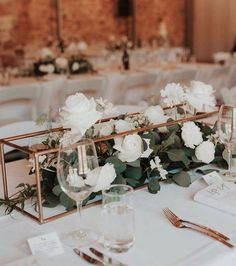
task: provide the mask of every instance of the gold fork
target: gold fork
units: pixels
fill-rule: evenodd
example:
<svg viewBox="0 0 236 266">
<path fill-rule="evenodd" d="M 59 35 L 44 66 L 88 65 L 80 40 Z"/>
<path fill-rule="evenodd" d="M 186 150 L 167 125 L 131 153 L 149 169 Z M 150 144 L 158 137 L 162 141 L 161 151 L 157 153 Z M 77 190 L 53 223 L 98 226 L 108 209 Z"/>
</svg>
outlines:
<svg viewBox="0 0 236 266">
<path fill-rule="evenodd" d="M 201 233 L 210 237 L 214 239 L 231 248 L 232 248 L 235 246 L 230 243 L 216 235 L 208 231 L 204 231 L 200 229 L 189 226 L 188 226 L 177 220 L 171 215 L 170 214 L 166 209 L 163 209 L 163 211 L 168 220 L 176 227 L 179 228 L 185 228 Z"/>
<path fill-rule="evenodd" d="M 219 236 L 220 237 L 225 240 L 230 240 L 230 238 L 217 231 L 210 228 L 206 226 L 195 223 L 190 221 L 184 220 L 180 218 L 175 214 L 168 208 L 164 208 L 165 211 L 169 213 L 169 215 L 173 217 L 173 220 L 176 219 L 174 220 L 190 224 L 198 227 L 203 229 L 204 230 L 209 231 L 214 234 Z"/>
</svg>

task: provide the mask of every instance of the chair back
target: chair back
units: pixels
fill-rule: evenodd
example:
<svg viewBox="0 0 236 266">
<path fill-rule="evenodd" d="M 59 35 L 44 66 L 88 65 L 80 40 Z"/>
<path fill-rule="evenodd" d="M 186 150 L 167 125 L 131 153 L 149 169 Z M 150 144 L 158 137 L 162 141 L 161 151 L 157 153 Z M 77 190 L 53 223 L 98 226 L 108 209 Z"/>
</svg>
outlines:
<svg viewBox="0 0 236 266">
<path fill-rule="evenodd" d="M 31 84 L 33 85 L 28 85 L 6 86 L 0 87 L 0 125 L 8 124 L 8 123 L 25 120 L 33 120 L 37 117 L 38 107 L 38 102 L 41 94 L 41 90 L 39 84 Z"/>
</svg>

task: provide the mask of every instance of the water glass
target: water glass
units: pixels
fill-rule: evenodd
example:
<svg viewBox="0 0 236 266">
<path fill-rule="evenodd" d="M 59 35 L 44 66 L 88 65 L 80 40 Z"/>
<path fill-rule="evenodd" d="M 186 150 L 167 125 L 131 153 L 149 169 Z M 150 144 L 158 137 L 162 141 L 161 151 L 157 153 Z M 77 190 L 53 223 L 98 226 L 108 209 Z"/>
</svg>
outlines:
<svg viewBox="0 0 236 266">
<path fill-rule="evenodd" d="M 134 233 L 134 209 L 132 205 L 132 200 L 133 188 L 127 185 L 111 185 L 110 188 L 103 191 L 102 221 L 104 242 L 104 247 L 111 251 L 119 253 L 128 251 L 129 248 L 133 246 L 135 238 Z"/>
</svg>

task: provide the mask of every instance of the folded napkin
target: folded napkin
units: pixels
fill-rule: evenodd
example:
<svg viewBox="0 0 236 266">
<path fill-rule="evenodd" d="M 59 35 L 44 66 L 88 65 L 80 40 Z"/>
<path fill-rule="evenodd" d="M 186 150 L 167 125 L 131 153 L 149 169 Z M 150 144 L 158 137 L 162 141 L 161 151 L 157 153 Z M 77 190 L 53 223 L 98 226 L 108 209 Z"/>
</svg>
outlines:
<svg viewBox="0 0 236 266">
<path fill-rule="evenodd" d="M 217 209 L 231 214 L 236 215 L 236 184 L 229 182 L 220 182 L 211 185 L 196 193 L 194 197 L 194 200 Z"/>
</svg>

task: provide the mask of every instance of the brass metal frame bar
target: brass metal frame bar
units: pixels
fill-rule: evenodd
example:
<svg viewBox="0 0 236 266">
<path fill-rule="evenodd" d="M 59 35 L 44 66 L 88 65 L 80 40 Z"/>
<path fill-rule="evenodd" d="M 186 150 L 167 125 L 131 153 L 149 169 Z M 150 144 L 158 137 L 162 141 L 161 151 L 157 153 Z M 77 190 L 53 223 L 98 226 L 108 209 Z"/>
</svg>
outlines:
<svg viewBox="0 0 236 266">
<path fill-rule="evenodd" d="M 43 217 L 43 212 L 42 199 L 41 188 L 40 171 L 39 165 L 38 156 L 37 154 L 34 154 L 35 166 L 35 173 L 36 181 L 37 197 L 38 203 L 39 219 L 40 223 L 43 223 L 44 218 Z"/>
<path fill-rule="evenodd" d="M 0 143 L 0 151 L 1 161 L 0 159 L 1 165 L 2 179 L 3 185 L 4 195 L 4 199 L 8 199 L 8 185 L 6 171 L 6 167 L 4 153 L 4 143 Z"/>
</svg>

